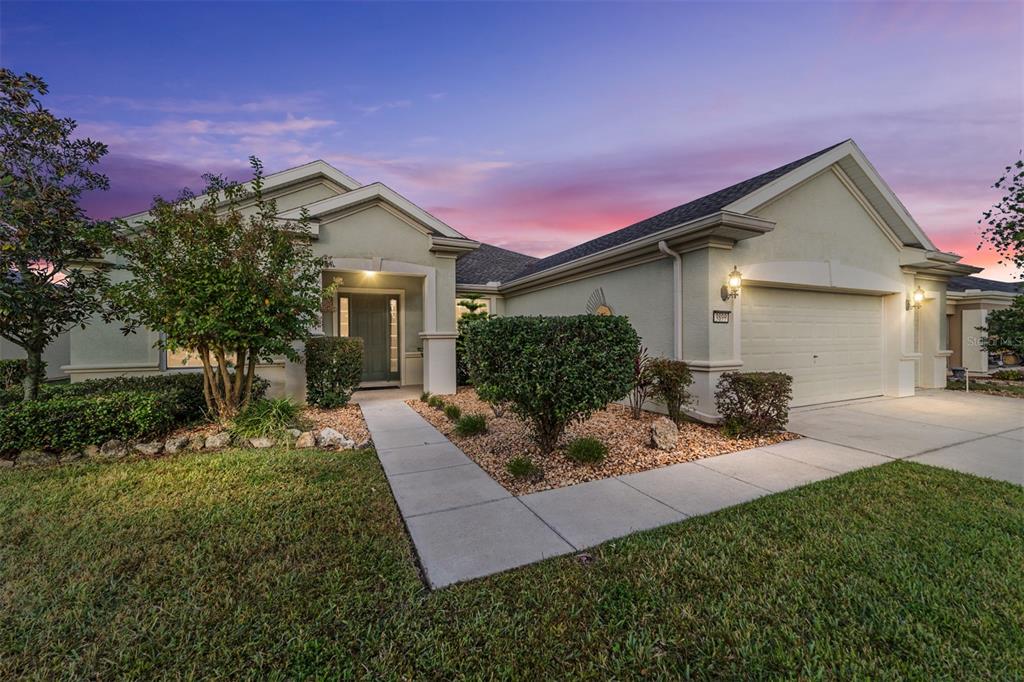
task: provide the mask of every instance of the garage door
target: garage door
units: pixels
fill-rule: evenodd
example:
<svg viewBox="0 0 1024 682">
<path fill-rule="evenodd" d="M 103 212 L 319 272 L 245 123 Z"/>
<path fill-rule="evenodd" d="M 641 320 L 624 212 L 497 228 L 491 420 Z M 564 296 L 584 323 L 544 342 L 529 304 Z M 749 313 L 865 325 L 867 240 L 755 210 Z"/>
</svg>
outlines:
<svg viewBox="0 0 1024 682">
<path fill-rule="evenodd" d="M 881 395 L 883 391 L 883 343 L 882 332 L 883 310 L 881 297 L 766 288 L 745 286 L 740 296 L 742 309 L 742 357 L 745 371 L 780 371 L 793 375 L 793 406 Z"/>
</svg>

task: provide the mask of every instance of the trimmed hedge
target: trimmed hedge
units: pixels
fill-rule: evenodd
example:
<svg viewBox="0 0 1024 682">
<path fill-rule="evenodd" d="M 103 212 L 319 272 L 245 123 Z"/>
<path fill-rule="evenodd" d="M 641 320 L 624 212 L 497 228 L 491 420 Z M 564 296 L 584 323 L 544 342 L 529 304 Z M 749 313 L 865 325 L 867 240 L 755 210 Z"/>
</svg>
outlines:
<svg viewBox="0 0 1024 682">
<path fill-rule="evenodd" d="M 728 372 L 721 375 L 715 396 L 717 410 L 722 417 L 727 435 L 743 437 L 762 435 L 784 430 L 788 421 L 789 404 L 792 398 L 792 376 L 778 372 Z"/>
<path fill-rule="evenodd" d="M 305 356 L 307 400 L 310 404 L 325 408 L 343 407 L 348 404 L 353 392 L 361 381 L 363 358 L 363 342 L 361 338 L 345 337 L 315 337 L 307 340 Z"/>
<path fill-rule="evenodd" d="M 38 449 L 56 451 L 77 450 L 89 445 L 99 445 L 110 439 L 141 440 L 156 438 L 177 427 L 202 419 L 206 412 L 202 373 L 182 372 L 140 376 L 130 376 L 89 380 L 79 383 L 42 385 L 38 401 L 21 402 L 21 390 L 6 391 L 0 404 L 0 452 L 10 454 L 25 449 Z M 261 377 L 253 377 L 253 401 L 261 399 L 270 383 Z M 14 400 L 6 400 L 13 393 Z"/>
<path fill-rule="evenodd" d="M 0 360 L 0 389 L 8 389 L 20 386 L 28 373 L 27 364 L 27 360 L 23 359 L 13 359 L 11 360 Z"/>
<path fill-rule="evenodd" d="M 58 452 L 76 450 L 91 445 L 98 445 L 115 438 L 128 441 L 162 435 L 179 425 L 176 415 L 176 404 L 172 393 L 147 393 L 126 391 L 93 396 L 62 396 L 43 401 L 30 401 L 10 406 L 0 411 L 0 452 L 10 454 L 27 449 L 39 449 Z"/>
<path fill-rule="evenodd" d="M 480 394 L 492 402 L 507 402 L 513 412 L 531 424 L 542 453 L 551 453 L 568 424 L 586 418 L 609 403 L 625 397 L 632 387 L 634 358 L 639 338 L 625 317 L 584 315 L 565 317 L 500 317 L 476 321 L 466 327 L 466 346 L 470 375 Z"/>
<path fill-rule="evenodd" d="M 661 358 L 649 360 L 647 367 L 651 383 L 651 394 L 655 400 L 665 405 L 670 419 L 679 426 L 684 420 L 683 408 L 693 402 L 693 398 L 687 390 L 693 383 L 693 377 L 691 371 L 684 361 Z"/>
</svg>

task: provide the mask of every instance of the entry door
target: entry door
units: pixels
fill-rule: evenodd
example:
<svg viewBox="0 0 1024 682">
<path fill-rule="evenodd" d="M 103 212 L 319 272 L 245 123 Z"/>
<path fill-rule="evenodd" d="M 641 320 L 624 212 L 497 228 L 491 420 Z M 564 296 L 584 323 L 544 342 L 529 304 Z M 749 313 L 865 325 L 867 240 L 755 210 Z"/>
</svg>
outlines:
<svg viewBox="0 0 1024 682">
<path fill-rule="evenodd" d="M 399 336 L 398 297 L 392 295 L 351 293 L 342 297 L 347 298 L 349 336 L 363 339 L 363 368 L 362 383 L 387 382 L 397 382 L 400 378 L 400 372 L 398 340 Z"/>
<path fill-rule="evenodd" d="M 781 371 L 793 376 L 793 405 L 797 406 L 881 395 L 883 391 L 883 310 L 881 297 L 746 286 L 740 295 L 742 302 L 742 358 L 744 371 Z"/>
</svg>

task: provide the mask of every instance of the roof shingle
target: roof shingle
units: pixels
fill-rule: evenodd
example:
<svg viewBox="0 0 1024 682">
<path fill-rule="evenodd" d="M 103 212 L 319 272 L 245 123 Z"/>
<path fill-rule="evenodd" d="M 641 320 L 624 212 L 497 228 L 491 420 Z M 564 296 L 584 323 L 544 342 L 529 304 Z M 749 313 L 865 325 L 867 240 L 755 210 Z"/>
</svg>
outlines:
<svg viewBox="0 0 1024 682">
<path fill-rule="evenodd" d="M 1022 293 L 1022 284 L 1019 282 L 1006 282 L 994 280 L 973 276 L 957 276 L 950 278 L 947 288 L 950 291 L 962 292 L 969 289 L 987 291 L 997 291 L 1009 293 Z"/>
<path fill-rule="evenodd" d="M 767 172 L 663 212 L 652 217 L 536 261 L 526 266 L 505 281 L 509 281 L 533 274 L 630 242 L 683 223 L 713 214 L 730 204 L 833 149 L 844 142 L 840 142 L 807 156 Z"/>
<path fill-rule="evenodd" d="M 512 275 L 538 260 L 537 258 L 484 243 L 481 243 L 479 248 L 460 257 L 456 263 L 456 284 L 485 284 L 489 282 L 502 281 L 509 279 Z"/>
</svg>

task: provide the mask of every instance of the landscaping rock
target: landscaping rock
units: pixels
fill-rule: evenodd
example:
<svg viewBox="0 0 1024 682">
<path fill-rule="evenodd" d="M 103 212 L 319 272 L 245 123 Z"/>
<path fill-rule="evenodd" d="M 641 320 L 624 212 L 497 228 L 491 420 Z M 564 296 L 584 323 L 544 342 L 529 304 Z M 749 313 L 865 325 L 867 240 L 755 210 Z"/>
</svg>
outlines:
<svg viewBox="0 0 1024 682">
<path fill-rule="evenodd" d="M 351 449 L 355 446 L 354 442 L 343 434 L 332 428 L 328 427 L 320 430 L 316 437 L 316 446 L 326 448 L 336 447 L 340 449 Z"/>
<path fill-rule="evenodd" d="M 81 451 L 85 458 L 90 459 L 95 459 L 99 457 L 100 453 L 100 448 L 95 445 L 88 445 Z"/>
<path fill-rule="evenodd" d="M 163 450 L 164 446 L 163 442 L 157 441 L 151 442 L 137 443 L 133 446 L 135 451 L 143 455 L 152 456 L 160 454 Z"/>
<path fill-rule="evenodd" d="M 226 431 L 222 431 L 207 437 L 205 441 L 205 448 L 210 449 L 221 448 L 229 446 L 231 442 L 231 434 Z"/>
<path fill-rule="evenodd" d="M 0 459 L 0 469 L 11 468 L 15 466 L 14 460 Z"/>
<path fill-rule="evenodd" d="M 652 446 L 660 450 L 667 451 L 673 451 L 677 446 L 679 433 L 676 424 L 666 417 L 659 417 L 652 422 L 650 429 L 651 441 Z"/>
<path fill-rule="evenodd" d="M 19 467 L 46 466 L 56 464 L 58 460 L 56 455 L 42 451 L 36 450 L 24 450 L 18 454 L 16 462 Z"/>
<path fill-rule="evenodd" d="M 188 442 L 187 449 L 191 451 L 196 451 L 203 450 L 205 446 L 206 437 L 201 434 L 195 434 L 189 437 Z"/>
<path fill-rule="evenodd" d="M 274 443 L 273 439 L 266 437 L 259 437 L 255 438 L 250 438 L 249 443 L 253 448 L 264 449 L 273 447 Z"/>
<path fill-rule="evenodd" d="M 120 459 L 128 455 L 129 451 L 128 447 L 123 441 L 116 439 L 111 439 L 103 444 L 100 448 L 98 455 L 99 459 L 107 460 Z"/>
<path fill-rule="evenodd" d="M 355 445 L 355 449 L 364 449 L 368 448 L 372 446 L 372 440 L 368 438 Z"/>
<path fill-rule="evenodd" d="M 81 451 L 74 451 L 62 454 L 59 458 L 59 463 L 64 464 L 69 463 L 80 460 L 86 457 L 85 453 Z"/>
<path fill-rule="evenodd" d="M 295 428 L 291 428 L 286 431 L 291 440 L 295 440 L 301 436 L 303 432 Z"/>
<path fill-rule="evenodd" d="M 313 432 L 308 431 L 306 432 L 302 432 L 296 440 L 295 445 L 296 448 L 313 448 L 316 444 L 316 439 Z"/>
<path fill-rule="evenodd" d="M 179 436 L 167 439 L 164 445 L 164 452 L 170 454 L 174 454 L 187 448 L 189 444 L 190 440 L 188 436 Z"/>
</svg>

